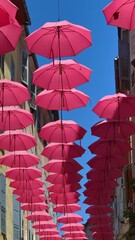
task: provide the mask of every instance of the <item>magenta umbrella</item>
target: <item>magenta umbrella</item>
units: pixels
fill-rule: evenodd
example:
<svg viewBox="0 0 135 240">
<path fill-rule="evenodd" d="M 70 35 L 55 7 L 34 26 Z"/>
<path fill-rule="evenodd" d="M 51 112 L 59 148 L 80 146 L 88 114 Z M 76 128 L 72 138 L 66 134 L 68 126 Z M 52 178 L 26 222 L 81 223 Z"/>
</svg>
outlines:
<svg viewBox="0 0 135 240">
<path fill-rule="evenodd" d="M 38 165 L 40 160 L 37 156 L 29 152 L 25 151 L 16 151 L 14 152 L 10 152 L 1 157 L 0 158 L 0 164 L 13 168 L 23 167 L 25 168 L 30 167 L 36 165 Z"/>
<path fill-rule="evenodd" d="M 97 239 L 102 239 L 103 237 L 103 239 L 108 237 L 112 237 L 113 239 L 114 236 L 113 231 L 111 232 L 103 232 L 97 233 L 99 232 L 94 232 L 92 235 L 93 238 L 95 239 L 99 238 Z"/>
<path fill-rule="evenodd" d="M 15 20 L 16 12 L 17 12 L 17 8 L 13 3 L 8 0 L 1 0 L 0 3 L 0 17 L 1 15 L 0 27 L 6 25 L 10 23 L 11 19 L 14 20 Z"/>
<path fill-rule="evenodd" d="M 66 240 L 88 240 L 88 238 L 86 237 L 67 237 Z"/>
<path fill-rule="evenodd" d="M 112 221 L 112 218 L 106 215 L 101 215 L 99 216 L 91 216 L 88 220 L 89 223 L 94 224 L 105 224 L 112 223 L 113 219 Z"/>
<path fill-rule="evenodd" d="M 90 47 L 92 44 L 91 36 L 91 32 L 87 29 L 81 26 L 73 24 L 69 22 L 64 20 L 65 21 L 52 22 L 48 22 L 46 23 L 41 27 L 37 30 L 32 33 L 26 38 L 26 42 L 28 46 L 29 51 L 37 54 L 42 55 L 48 58 L 54 58 L 68 56 L 74 56 L 86 48 Z"/>
<path fill-rule="evenodd" d="M 72 142 L 76 140 L 81 139 L 83 138 L 86 132 L 86 130 L 80 126 L 75 122 L 71 120 L 58 120 L 56 121 L 47 123 L 46 125 L 42 127 L 40 131 L 39 136 L 40 137 L 49 142 L 61 142 L 65 143 Z"/>
<path fill-rule="evenodd" d="M 54 206 L 53 210 L 54 212 L 63 213 L 71 213 L 81 210 L 81 206 L 79 204 L 75 203 L 70 203 L 72 204 L 66 203 L 68 204 L 58 204 L 55 206 Z"/>
<path fill-rule="evenodd" d="M 57 89 L 62 89 L 62 88 L 66 89 L 70 89 L 82 84 L 83 84 L 89 81 L 90 76 L 92 72 L 92 70 L 81 64 L 73 60 L 69 59 L 65 60 L 61 60 L 61 61 L 56 60 L 53 62 L 42 66 L 35 71 L 34 70 L 33 79 L 33 84 L 34 84 L 40 87 L 48 90 Z M 74 78 L 74 82 L 73 80 Z"/>
<path fill-rule="evenodd" d="M 4 109 L 0 108 L 0 130 L 12 130 L 23 129 L 34 123 L 34 121 L 33 117 L 31 113 L 23 109 L 22 109 L 15 107 L 5 107 L 3 108 Z"/>
<path fill-rule="evenodd" d="M 94 225 L 90 227 L 90 230 L 93 232 L 103 232 L 107 231 L 108 232 L 113 231 L 113 227 L 109 224 L 101 224 L 97 225 L 97 223 L 94 227 Z"/>
<path fill-rule="evenodd" d="M 27 220 L 36 221 L 47 221 L 52 219 L 52 217 L 45 211 L 35 211 L 35 212 L 26 216 Z"/>
<path fill-rule="evenodd" d="M 48 236 L 44 235 L 46 236 L 42 236 L 38 239 L 43 240 L 62 240 L 62 238 L 58 235 L 50 235 Z"/>
<path fill-rule="evenodd" d="M 21 205 L 21 209 L 25 211 L 36 212 L 34 211 L 39 211 L 48 210 L 49 207 L 48 206 L 45 202 L 39 202 L 41 203 L 37 202 L 39 203 L 25 203 Z"/>
<path fill-rule="evenodd" d="M 79 214 L 71 213 L 67 213 L 69 214 L 61 215 L 62 216 L 58 217 L 57 222 L 60 223 L 77 223 L 82 221 L 83 219 Z"/>
<path fill-rule="evenodd" d="M 28 194 L 24 194 L 16 198 L 16 200 L 22 203 L 32 203 L 30 204 L 34 203 L 37 203 L 44 202 L 46 199 L 44 195 L 40 195 L 34 196 L 29 195 L 29 192 Z"/>
<path fill-rule="evenodd" d="M 134 30 L 135 29 L 135 25 L 134 21 L 135 17 L 135 12 L 134 7 L 135 9 L 135 4 L 134 0 L 133 1 L 129 0 L 120 0 L 118 1 L 113 1 L 104 8 L 103 11 L 104 14 L 107 22 L 107 24 L 122 28 L 130 30 Z"/>
<path fill-rule="evenodd" d="M 42 155 L 50 159 L 70 159 L 75 158 L 83 156 L 82 155 L 85 151 L 83 147 L 76 144 L 72 142 L 70 143 L 51 143 L 47 145 L 44 149 L 41 154 Z"/>
<path fill-rule="evenodd" d="M 36 140 L 34 136 L 28 133 L 24 132 L 22 132 L 17 130 L 15 131 L 5 131 L 4 133 L 0 134 L 0 143 L 1 149 L 7 150 L 10 151 L 27 150 L 37 145 Z"/>
<path fill-rule="evenodd" d="M 47 228 L 42 230 L 40 228 L 40 230 L 35 232 L 35 234 L 40 235 L 44 236 L 42 235 L 44 235 L 49 238 L 50 235 L 54 235 L 59 234 L 59 231 L 56 229 L 54 229 L 50 228 L 52 229 Z"/>
<path fill-rule="evenodd" d="M 81 91 L 74 89 L 61 89 L 47 90 L 45 89 L 37 95 L 35 103 L 35 105 L 39 106 L 48 110 L 65 110 L 67 111 L 86 106 L 89 100 L 90 99 L 88 95 L 85 94 Z"/>
<path fill-rule="evenodd" d="M 111 206 L 103 205 L 95 205 L 91 206 L 86 209 L 86 213 L 93 215 L 103 214 L 107 214 L 113 212 L 113 208 L 109 207 Z"/>
<path fill-rule="evenodd" d="M 40 179 L 34 179 L 32 180 L 22 180 L 24 181 L 11 180 L 9 186 L 13 188 L 15 188 L 19 190 L 19 189 L 22 190 L 22 189 L 25 190 L 30 190 L 34 189 L 41 188 L 44 186 L 44 181 L 43 181 Z"/>
<path fill-rule="evenodd" d="M 82 230 L 78 231 L 66 232 L 61 236 L 68 238 L 66 237 L 72 237 L 74 240 L 74 237 L 85 237 L 86 235 L 87 234 L 83 231 Z"/>
<path fill-rule="evenodd" d="M 35 222 L 32 226 L 35 230 L 37 228 L 41 229 L 52 228 L 56 228 L 56 224 L 54 222 L 47 220 L 49 221 L 39 221 Z"/>
<path fill-rule="evenodd" d="M 100 198 L 88 197 L 84 200 L 85 205 L 86 204 L 91 205 L 105 205 L 113 202 L 113 198 L 112 198 L 108 196 L 109 197 L 105 196 L 106 197 L 103 196 L 99 197 L 101 196 L 97 196 Z"/>
<path fill-rule="evenodd" d="M 97 189 L 88 189 L 90 188 L 87 189 L 83 192 L 85 196 L 93 198 L 100 198 L 106 196 L 108 197 L 109 195 L 109 197 L 114 195 L 115 194 L 115 190 L 111 188 L 109 189 L 101 189 L 99 188 L 98 192 Z"/>
<path fill-rule="evenodd" d="M 93 181 L 102 181 L 113 180 L 118 178 L 122 176 L 122 171 L 120 169 L 102 170 L 97 170 L 93 169 L 91 170 L 86 174 L 88 179 L 91 179 Z"/>
<path fill-rule="evenodd" d="M 119 186 L 119 185 L 116 180 L 110 180 L 106 181 L 99 181 L 101 182 L 97 181 L 96 182 L 94 181 L 89 181 L 84 184 L 85 187 L 91 190 L 94 189 L 98 189 L 96 190 L 101 189 L 107 189 L 114 188 L 118 186 Z"/>
<path fill-rule="evenodd" d="M 111 119 L 118 119 L 118 120 L 127 118 L 131 116 L 135 116 L 135 95 L 119 93 L 115 94 L 114 94 L 106 96 L 100 99 L 93 109 L 93 112 L 97 114 L 99 117 Z"/>
<path fill-rule="evenodd" d="M 79 200 L 79 196 L 81 195 L 77 192 L 70 192 L 66 193 L 58 193 L 60 194 L 55 193 L 51 193 L 50 196 L 50 201 L 55 204 L 57 205 L 58 204 L 65 204 L 65 205 L 73 203 L 77 203 Z"/>
<path fill-rule="evenodd" d="M 6 177 L 11 179 L 19 181 L 23 181 L 35 179 L 40 178 L 42 176 L 42 172 L 38 169 L 33 167 L 28 167 L 30 168 L 13 168 L 9 170 L 6 171 L 5 174 Z"/>
<path fill-rule="evenodd" d="M 74 192 L 79 189 L 81 188 L 81 187 L 80 183 L 76 182 L 77 183 L 65 184 L 64 187 L 61 183 L 59 184 L 50 184 L 47 188 L 49 192 L 51 192 L 60 193 L 58 192 L 64 193 L 65 191 L 68 192 Z"/>
<path fill-rule="evenodd" d="M 23 189 L 25 190 L 21 189 L 23 190 L 19 189 L 14 189 L 12 193 L 16 195 L 21 195 L 19 196 L 25 195 L 34 196 L 42 194 L 44 194 L 45 190 L 43 188 L 40 188 L 36 189 L 29 190 Z"/>
<path fill-rule="evenodd" d="M 74 173 L 79 171 L 82 170 L 82 166 L 79 163 L 72 159 L 70 160 L 61 160 L 53 159 L 49 162 L 48 162 L 44 165 L 41 167 L 44 169 L 48 172 L 60 173 L 64 174 L 65 173 Z"/>
<path fill-rule="evenodd" d="M 63 188 L 65 184 L 73 184 L 78 182 L 81 181 L 82 177 L 79 173 L 73 174 L 63 174 L 49 173 L 46 179 L 46 181 L 47 181 L 54 184 L 63 184 Z"/>
<path fill-rule="evenodd" d="M 67 224 L 62 224 L 64 225 L 60 228 L 61 230 L 62 231 L 75 231 L 84 230 L 84 225 L 79 223 L 71 223 Z"/>
</svg>

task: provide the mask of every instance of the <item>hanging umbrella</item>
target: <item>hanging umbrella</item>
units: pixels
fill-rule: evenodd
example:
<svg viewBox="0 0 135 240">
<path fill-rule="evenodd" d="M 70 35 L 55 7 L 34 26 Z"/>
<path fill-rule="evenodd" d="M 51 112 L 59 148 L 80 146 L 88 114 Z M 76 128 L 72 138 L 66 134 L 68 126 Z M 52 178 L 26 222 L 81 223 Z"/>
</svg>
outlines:
<svg viewBox="0 0 135 240">
<path fill-rule="evenodd" d="M 44 149 L 41 154 L 42 155 L 50 159 L 70 159 L 74 158 L 81 157 L 84 152 L 85 152 L 84 148 L 72 142 L 70 143 L 51 143 L 47 145 Z"/>
<path fill-rule="evenodd" d="M 87 197 L 84 201 L 83 203 L 90 205 L 104 205 L 112 203 L 114 200 L 114 199 L 110 197 L 106 197 L 105 195 L 105 197 L 101 196 L 102 197 L 97 199 L 96 197 L 96 199 L 92 197 Z"/>
<path fill-rule="evenodd" d="M 26 42 L 28 46 L 29 51 L 37 54 L 42 55 L 48 58 L 54 58 L 68 56 L 74 56 L 86 48 L 90 47 L 92 44 L 91 36 L 91 32 L 87 29 L 81 26 L 73 24 L 69 22 L 64 20 L 65 21 L 52 22 L 48 22 L 46 23 L 41 27 L 37 30 L 32 33 L 26 38 Z"/>
<path fill-rule="evenodd" d="M 26 190 L 30 190 L 34 189 L 41 188 L 44 186 L 44 181 L 40 179 L 34 179 L 32 180 L 25 180 L 21 181 L 15 180 L 11 180 L 9 186 L 13 188 L 15 188 L 19 190 L 19 189 L 22 190 L 20 189 Z"/>
<path fill-rule="evenodd" d="M 72 142 L 76 140 L 81 139 L 83 138 L 86 132 L 86 130 L 80 126 L 75 122 L 70 120 L 58 120 L 56 121 L 47 123 L 46 125 L 42 127 L 40 131 L 39 136 L 40 137 L 49 142 L 61 142 L 65 143 Z"/>
<path fill-rule="evenodd" d="M 61 184 L 50 184 L 47 188 L 49 192 L 53 192 L 57 193 L 62 192 L 60 193 L 69 192 L 73 192 L 81 188 L 81 187 L 80 183 L 75 182 L 77 183 L 65 184 L 64 186 Z"/>
<path fill-rule="evenodd" d="M 130 117 L 131 116 L 135 116 L 135 95 L 130 94 L 116 93 L 118 94 L 114 94 L 106 96 L 100 99 L 93 109 L 93 112 L 97 114 L 99 117 L 111 119 L 118 119 L 118 120 Z"/>
<path fill-rule="evenodd" d="M 74 237 L 85 237 L 86 235 L 86 233 L 81 230 L 79 231 L 65 232 L 62 236 L 66 238 L 69 237 L 73 238 L 74 240 Z"/>
<path fill-rule="evenodd" d="M 39 229 L 41 230 L 35 232 L 35 234 L 40 235 L 44 236 L 42 235 L 45 235 L 48 239 L 50 235 L 54 235 L 59 234 L 59 231 L 56 229 L 51 229 L 53 228 L 49 229 L 49 227 L 47 230 L 47 228 L 43 230 Z"/>
<path fill-rule="evenodd" d="M 34 84 L 40 87 L 48 90 L 59 89 L 70 89 L 82 84 L 83 84 L 89 81 L 90 76 L 92 72 L 92 70 L 88 68 L 81 64 L 80 64 L 73 60 L 69 59 L 65 60 L 61 60 L 61 61 L 56 60 L 53 62 L 42 66 L 35 71 L 34 70 L 33 79 L 33 84 Z M 73 80 L 74 78 L 74 82 Z"/>
<path fill-rule="evenodd" d="M 29 190 L 23 189 L 25 190 L 21 189 L 23 190 L 19 189 L 14 189 L 12 193 L 19 196 L 19 195 L 22 196 L 24 195 L 25 197 L 25 195 L 34 196 L 42 194 L 44 194 L 45 190 L 43 188 L 40 188 L 36 189 Z"/>
<path fill-rule="evenodd" d="M 42 166 L 43 170 L 44 169 L 48 172 L 59 173 L 63 173 L 61 174 L 68 173 L 74 173 L 79 171 L 82 170 L 82 166 L 79 163 L 72 159 L 73 160 L 60 160 L 54 159 Z"/>
<path fill-rule="evenodd" d="M 44 195 L 31 196 L 28 194 L 25 195 L 25 194 L 22 195 L 16 198 L 16 200 L 22 203 L 32 203 L 30 204 L 34 203 L 37 203 L 44 202 L 46 199 Z"/>
<path fill-rule="evenodd" d="M 75 231 L 84 230 L 84 225 L 79 223 L 72 223 L 68 224 L 63 224 L 61 228 L 60 227 L 61 231 Z"/>
<path fill-rule="evenodd" d="M 5 174 L 6 177 L 14 180 L 21 181 L 31 180 L 33 179 L 40 178 L 42 176 L 42 172 L 38 169 L 33 167 L 28 167 L 30 168 L 13 168 L 9 170 L 6 171 Z"/>
<path fill-rule="evenodd" d="M 26 216 L 27 220 L 36 221 L 45 221 L 53 219 L 52 218 L 47 212 L 43 211 L 35 211 L 35 212 Z"/>
<path fill-rule="evenodd" d="M 107 181 L 109 178 L 109 180 L 113 180 L 121 177 L 122 175 L 122 171 L 118 169 L 104 170 L 97 170 L 93 169 L 91 170 L 86 174 L 88 179 L 91 179 L 93 181 Z"/>
<path fill-rule="evenodd" d="M 3 108 L 4 109 L 0 108 L 0 130 L 12 130 L 23 129 L 34 123 L 34 121 L 33 117 L 31 113 L 23 109 L 18 108 L 14 107 L 5 107 Z"/>
<path fill-rule="evenodd" d="M 99 181 L 101 182 L 97 181 L 98 182 L 93 181 L 89 181 L 84 184 L 85 187 L 89 189 L 93 189 L 93 188 L 98 190 L 99 189 L 108 189 L 112 188 L 112 189 L 118 186 L 119 186 L 119 185 L 116 180 L 109 180 L 107 181 Z"/>
<path fill-rule="evenodd" d="M 115 190 L 111 188 L 109 189 L 101 189 L 99 188 L 98 192 L 97 189 L 90 189 L 89 191 L 89 188 L 87 189 L 83 192 L 85 196 L 93 198 L 101 198 L 103 196 L 104 197 L 105 196 L 109 197 L 107 196 L 111 197 L 109 196 L 114 196 L 115 192 Z"/>
<path fill-rule="evenodd" d="M 3 26 L 9 24 L 9 21 L 12 20 L 10 19 L 15 20 L 16 13 L 18 8 L 10 1 L 8 0 L 1 0 L 0 3 L 0 15 L 1 17 L 0 26 Z"/>
<path fill-rule="evenodd" d="M 42 229 L 51 228 L 55 228 L 56 226 L 57 225 L 53 222 L 48 220 L 49 221 L 42 221 L 36 222 L 31 226 L 35 229 L 37 228 Z"/>
<path fill-rule="evenodd" d="M 14 106 L 23 104 L 23 103 L 31 98 L 27 88 L 20 83 L 11 81 L 12 80 L 3 79 L 1 80 L 0 81 L 0 107 L 5 106 Z"/>
<path fill-rule="evenodd" d="M 46 238 L 46 234 L 45 236 L 42 236 L 38 239 L 43 240 L 49 240 L 47 239 L 52 240 L 62 240 L 62 238 L 58 235 L 48 235 Z"/>
<path fill-rule="evenodd" d="M 91 206 L 86 209 L 86 213 L 90 214 L 91 215 L 106 214 L 113 212 L 113 208 L 109 207 L 111 206 L 103 205 L 95 205 Z"/>
<path fill-rule="evenodd" d="M 105 224 L 112 223 L 113 219 L 112 221 L 112 218 L 106 215 L 101 215 L 99 216 L 91 216 L 88 220 L 89 223 L 94 224 Z"/>
<path fill-rule="evenodd" d="M 67 203 L 66 205 L 64 204 L 58 204 L 55 206 L 54 206 L 53 210 L 54 212 L 63 213 L 71 213 L 81 210 L 81 206 L 79 204 L 75 203 L 73 204 L 72 202 L 71 204 Z"/>
<path fill-rule="evenodd" d="M 47 90 L 45 89 L 37 95 L 36 99 L 35 104 L 36 105 L 40 107 L 44 108 L 48 110 L 65 110 L 67 111 L 86 106 L 89 100 L 90 99 L 88 95 L 85 94 L 81 91 L 74 89 L 61 89 Z"/>
<path fill-rule="evenodd" d="M 97 225 L 97 223 L 95 226 L 91 226 L 90 229 L 90 231 L 95 232 L 100 232 L 109 231 L 107 232 L 112 231 L 113 231 L 113 227 L 109 224 L 101 224 Z"/>
<path fill-rule="evenodd" d="M 88 240 L 88 238 L 86 237 L 75 237 L 71 238 L 73 237 L 69 237 L 65 239 L 68 240 Z"/>
<path fill-rule="evenodd" d="M 117 1 L 113 1 L 104 8 L 103 11 L 104 14 L 107 22 L 107 24 L 115 26 L 126 29 L 130 30 L 134 30 L 135 29 L 135 25 L 134 21 L 135 17 L 135 10 L 134 12 L 135 5 L 135 1 L 127 0 L 121 0 Z"/>
<path fill-rule="evenodd" d="M 10 151 L 27 150 L 37 145 L 35 137 L 28 133 L 19 131 L 15 130 L 17 131 L 5 131 L 4 133 L 0 134 L 0 143 L 1 149 Z"/>
<path fill-rule="evenodd" d="M 58 204 L 65 204 L 65 205 L 69 203 L 69 204 L 78 202 L 79 200 L 79 196 L 81 195 L 77 192 L 69 192 L 67 193 L 61 193 L 63 194 L 59 193 L 60 194 L 55 193 L 51 193 L 50 196 L 50 200 L 52 203 L 57 205 Z"/>
<path fill-rule="evenodd" d="M 102 155 L 103 156 L 110 157 L 114 156 L 113 157 L 117 155 L 123 155 L 132 149 L 131 148 L 130 146 L 126 141 L 117 139 L 113 140 L 107 139 L 100 139 L 98 140 L 93 143 L 88 147 L 91 152 L 91 153 L 96 154 Z"/>
<path fill-rule="evenodd" d="M 99 238 L 97 239 L 102 239 L 103 237 L 103 239 L 108 237 L 112 237 L 113 239 L 114 236 L 113 231 L 111 232 L 102 232 L 100 233 L 94 232 L 92 235 L 93 238 L 95 239 Z"/>
<path fill-rule="evenodd" d="M 38 165 L 40 161 L 40 159 L 35 155 L 29 152 L 25 151 L 16 151 L 14 152 L 10 152 L 1 157 L 0 158 L 0 164 L 4 165 L 5 166 L 12 167 L 10 168 L 22 167 L 26 168 L 29 167 L 36 165 Z"/>
<path fill-rule="evenodd" d="M 81 181 L 82 177 L 79 173 L 73 174 L 63 174 L 49 173 L 46 179 L 46 181 L 51 182 L 49 183 L 59 184 L 63 184 L 63 188 L 65 184 L 73 184 L 78 182 Z"/>
<path fill-rule="evenodd" d="M 57 222 L 60 223 L 77 223 L 83 221 L 83 219 L 79 214 L 71 213 L 67 213 L 69 214 L 61 215 L 62 216 L 58 217 Z"/>
<path fill-rule="evenodd" d="M 48 210 L 49 207 L 48 206 L 45 202 L 39 202 L 41 203 L 37 202 L 39 203 L 25 203 L 21 205 L 21 209 L 25 211 L 36 212 L 34 211 L 39 211 Z"/>
</svg>

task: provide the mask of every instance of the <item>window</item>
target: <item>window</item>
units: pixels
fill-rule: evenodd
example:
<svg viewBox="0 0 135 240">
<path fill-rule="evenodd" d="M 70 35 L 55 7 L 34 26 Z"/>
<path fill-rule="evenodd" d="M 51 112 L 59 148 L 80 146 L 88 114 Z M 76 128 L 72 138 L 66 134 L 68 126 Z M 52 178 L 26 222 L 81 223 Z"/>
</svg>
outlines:
<svg viewBox="0 0 135 240">
<path fill-rule="evenodd" d="M 28 72 L 28 53 L 24 51 L 22 51 L 22 62 L 21 60 L 22 64 L 22 70 L 21 68 L 22 72 L 21 77 L 22 82 L 26 84 L 27 86 L 29 84 L 28 79 L 28 75 L 29 77 Z"/>
<path fill-rule="evenodd" d="M 31 97 L 30 106 L 32 109 L 36 110 L 35 100 L 36 96 L 37 89 L 35 85 L 33 84 L 31 84 L 31 90 L 30 88 L 31 93 Z"/>
<path fill-rule="evenodd" d="M 0 201 L 1 199 L 0 203 L 1 201 L 0 210 L 0 218 L 1 224 L 0 229 L 1 227 L 1 233 L 5 235 L 6 235 L 6 180 L 5 176 L 1 173 L 0 174 Z"/>
<path fill-rule="evenodd" d="M 0 56 L 0 69 L 1 71 L 0 70 L 1 74 L 1 78 L 5 77 L 4 76 L 4 55 Z"/>
<path fill-rule="evenodd" d="M 11 80 L 14 81 L 15 81 L 15 66 L 14 61 L 12 55 L 11 58 Z"/>
</svg>

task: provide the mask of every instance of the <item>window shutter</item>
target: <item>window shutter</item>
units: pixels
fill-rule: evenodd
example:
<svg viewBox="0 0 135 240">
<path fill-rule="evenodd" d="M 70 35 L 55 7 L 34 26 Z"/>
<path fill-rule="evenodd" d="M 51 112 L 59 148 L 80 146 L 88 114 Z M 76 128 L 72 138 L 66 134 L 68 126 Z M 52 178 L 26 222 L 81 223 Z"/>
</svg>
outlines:
<svg viewBox="0 0 135 240">
<path fill-rule="evenodd" d="M 6 236 L 6 180 L 5 176 L 1 173 L 0 174 L 0 204 L 1 202 L 0 206 L 0 210 L 1 226 L 1 233 L 5 234 Z"/>
<path fill-rule="evenodd" d="M 16 195 L 13 195 L 13 239 L 16 240 L 20 239 L 20 220 L 21 222 L 20 217 L 20 204 L 16 199 Z"/>
</svg>

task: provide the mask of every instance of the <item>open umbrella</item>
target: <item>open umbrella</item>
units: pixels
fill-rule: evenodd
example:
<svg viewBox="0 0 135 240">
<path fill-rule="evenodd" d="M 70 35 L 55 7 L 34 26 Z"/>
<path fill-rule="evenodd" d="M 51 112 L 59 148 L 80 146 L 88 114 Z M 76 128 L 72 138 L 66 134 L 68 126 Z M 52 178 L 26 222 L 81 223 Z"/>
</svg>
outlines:
<svg viewBox="0 0 135 240">
<path fill-rule="evenodd" d="M 105 224 L 112 223 L 113 219 L 110 217 L 106 215 L 102 215 L 98 216 L 91 216 L 88 220 L 89 223 L 94 224 Z"/>
<path fill-rule="evenodd" d="M 13 131 L 5 131 L 4 133 L 0 134 L 0 148 L 4 150 L 13 151 L 23 150 L 27 150 L 37 145 L 36 140 L 34 136 L 28 133 L 15 130 Z"/>
<path fill-rule="evenodd" d="M 85 94 L 81 91 L 74 89 L 61 89 L 47 90 L 45 89 L 37 95 L 35 103 L 35 105 L 39 106 L 48 110 L 65 110 L 67 111 L 86 106 L 89 100 L 90 99 L 88 95 Z"/>
<path fill-rule="evenodd" d="M 16 200 L 22 203 L 32 203 L 30 204 L 34 203 L 37 203 L 44 202 L 46 199 L 44 195 L 42 195 L 32 196 L 28 194 L 24 194 L 16 198 Z"/>
<path fill-rule="evenodd" d="M 97 170 L 93 169 L 91 170 L 86 174 L 89 180 L 90 178 L 93 181 L 102 181 L 113 180 L 118 178 L 122 176 L 122 171 L 120 169 L 102 170 Z"/>
<path fill-rule="evenodd" d="M 135 116 L 135 95 L 129 94 L 118 93 L 116 94 L 108 95 L 100 99 L 93 109 L 93 112 L 96 113 L 99 117 L 111 119 L 118 119 L 118 120 L 127 118 L 131 116 Z"/>
<path fill-rule="evenodd" d="M 2 164 L 2 165 L 14 168 L 17 167 L 25 167 L 25 168 L 33 166 L 39 164 L 40 159 L 35 155 L 29 152 L 25 151 L 16 151 L 14 152 L 10 152 L 1 157 L 0 158 L 0 164 Z"/>
<path fill-rule="evenodd" d="M 42 176 L 42 172 L 38 169 L 33 167 L 28 167 L 30 168 L 13 168 L 9 170 L 6 171 L 5 174 L 6 177 L 14 180 L 21 181 L 31 180 L 33 179 L 40 178 Z"/>
<path fill-rule="evenodd" d="M 41 155 L 45 156 L 50 159 L 70 159 L 75 158 L 83 156 L 82 155 L 85 151 L 83 147 L 76 144 L 72 142 L 70 143 L 51 143 L 46 146 L 42 152 Z"/>
<path fill-rule="evenodd" d="M 103 214 L 107 214 L 113 212 L 113 208 L 109 207 L 111 206 L 103 205 L 95 205 L 91 206 L 86 209 L 86 213 L 93 215 Z"/>
<path fill-rule="evenodd" d="M 41 203 L 37 202 L 39 203 L 27 203 L 21 204 L 21 209 L 25 211 L 36 212 L 34 211 L 39 211 L 48 210 L 48 205 L 44 202 L 39 202 Z"/>
<path fill-rule="evenodd" d="M 81 188 L 81 187 L 80 183 L 76 182 L 76 183 L 67 184 L 63 186 L 62 184 L 50 184 L 47 188 L 49 192 L 53 192 L 57 193 L 62 192 L 60 193 L 69 192 L 75 192 L 77 190 Z"/>
<path fill-rule="evenodd" d="M 22 195 L 26 196 L 24 195 L 34 196 L 42 194 L 44 194 L 45 190 L 42 188 L 37 188 L 39 189 L 34 189 L 30 190 L 24 189 L 25 190 L 21 189 L 14 189 L 12 193 L 16 195 L 17 195 L 24 196 Z"/>
<path fill-rule="evenodd" d="M 67 224 L 62 224 L 64 225 L 60 228 L 61 230 L 62 231 L 75 231 L 84 230 L 84 225 L 79 223 L 71 223 Z"/>
<path fill-rule="evenodd" d="M 79 231 L 65 232 L 62 236 L 66 238 L 69 237 L 73 238 L 74 240 L 74 237 L 85 237 L 86 235 L 86 233 L 84 231 L 80 230 Z"/>
<path fill-rule="evenodd" d="M 39 136 L 40 137 L 49 142 L 61 142 L 65 143 L 72 142 L 76 140 L 81 139 L 83 138 L 86 132 L 86 130 L 80 126 L 75 122 L 71 120 L 58 120 L 56 121 L 47 123 L 46 125 L 42 127 L 40 131 Z"/>
<path fill-rule="evenodd" d="M 47 181 L 54 184 L 62 184 L 64 188 L 65 183 L 66 184 L 73 184 L 81 181 L 82 177 L 79 173 L 73 174 L 63 174 L 49 173 L 46 179 L 46 181 Z"/>
<path fill-rule="evenodd" d="M 34 121 L 33 117 L 31 113 L 23 109 L 22 109 L 15 107 L 5 107 L 3 108 L 4 109 L 0 108 L 0 130 L 12 130 L 23 129 L 34 123 Z"/>
<path fill-rule="evenodd" d="M 97 223 L 94 227 L 94 225 L 90 227 L 90 230 L 93 232 L 103 232 L 108 231 L 106 232 L 113 231 L 113 227 L 109 224 L 101 224 L 97 225 Z"/>
<path fill-rule="evenodd" d="M 103 239 L 108 237 L 112 237 L 113 239 L 114 236 L 113 231 L 111 232 L 99 232 L 101 233 L 95 232 L 93 233 L 92 236 L 94 239 L 102 239 L 103 237 Z"/>
<path fill-rule="evenodd" d="M 84 184 L 85 187 L 89 189 L 93 189 L 93 188 L 98 190 L 98 189 L 102 188 L 100 189 L 107 189 L 114 188 L 118 186 L 119 186 L 119 185 L 116 180 L 110 180 L 106 181 L 102 181 L 98 182 L 97 180 L 97 182 L 93 181 L 89 181 Z"/>
<path fill-rule="evenodd" d="M 92 44 L 91 38 L 91 34 L 89 30 L 81 26 L 73 24 L 69 22 L 64 20 L 65 21 L 52 22 L 48 22 L 46 23 L 41 27 L 37 30 L 32 33 L 26 38 L 26 42 L 28 46 L 29 51 L 37 54 L 42 55 L 48 58 L 54 58 L 68 56 L 72 56 L 76 55 L 80 52 L 86 48 L 91 46 Z"/>
<path fill-rule="evenodd" d="M 79 196 L 81 195 L 77 192 L 70 192 L 66 193 L 58 193 L 60 194 L 55 193 L 51 193 L 50 196 L 50 200 L 52 203 L 57 205 L 58 204 L 65 204 L 65 205 L 69 203 L 69 204 L 73 203 L 77 203 L 79 200 Z"/>
<path fill-rule="evenodd" d="M 53 228 L 49 229 L 50 228 L 46 229 L 48 228 L 41 230 L 40 228 L 40 230 L 35 232 L 35 234 L 40 235 L 44 236 L 42 235 L 45 235 L 48 239 L 50 235 L 54 235 L 59 234 L 59 231 L 56 229 L 51 229 Z"/>
<path fill-rule="evenodd" d="M 107 22 L 107 24 L 115 26 L 126 29 L 130 30 L 134 30 L 135 28 L 135 21 L 134 23 L 135 15 L 135 9 L 134 11 L 135 5 L 135 1 L 127 0 L 121 0 L 117 1 L 113 1 L 104 8 L 103 11 L 104 14 Z"/>
<path fill-rule="evenodd" d="M 79 204 L 75 203 L 73 204 L 72 202 L 71 204 L 67 203 L 68 204 L 58 204 L 55 206 L 54 206 L 53 210 L 54 212 L 65 213 L 71 213 L 81 210 L 81 206 Z"/>
<path fill-rule="evenodd" d="M 46 238 L 46 234 L 45 236 L 42 236 L 38 239 L 43 240 L 48 240 L 46 239 L 53 240 L 62 240 L 62 238 L 58 235 L 48 235 Z"/>
<path fill-rule="evenodd" d="M 39 221 L 35 222 L 32 226 L 34 229 L 39 228 L 40 229 L 51 228 L 55 228 L 56 226 L 57 225 L 53 222 L 48 220 L 49 221 Z"/>
<path fill-rule="evenodd" d="M 40 179 L 33 179 L 31 180 L 25 180 L 21 181 L 15 180 L 11 180 L 9 186 L 13 188 L 15 188 L 19 190 L 19 189 L 22 190 L 20 189 L 26 190 L 30 190 L 34 189 L 41 188 L 44 186 L 44 181 Z"/>
<path fill-rule="evenodd" d="M 80 64 L 73 60 L 69 59 L 67 60 L 62 60 L 60 61 L 56 60 L 53 62 L 42 66 L 35 71 L 34 70 L 33 79 L 33 84 L 34 84 L 40 87 L 48 90 L 57 89 L 70 89 L 82 84 L 83 84 L 89 81 L 90 76 L 92 72 L 92 70 L 88 68 L 81 64 Z M 73 80 L 74 78 L 74 82 Z"/>
<path fill-rule="evenodd" d="M 17 12 L 17 8 L 11 1 L 7 0 L 1 0 L 0 3 L 0 14 L 1 18 L 0 25 L 1 26 L 9 24 L 9 23 L 11 19 L 14 20 L 15 20 L 16 12 Z"/>
<path fill-rule="evenodd" d="M 35 212 L 26 216 L 27 220 L 36 221 L 45 221 L 50 220 L 53 218 L 45 211 L 35 211 Z"/>
<path fill-rule="evenodd" d="M 99 195 L 99 198 L 89 197 L 87 197 L 84 201 L 85 204 L 92 205 L 105 205 L 113 202 L 114 201 L 113 198 L 112 198 L 108 196 L 109 197 L 105 196 L 101 196 L 101 198 Z"/>
<path fill-rule="evenodd" d="M 83 219 L 79 214 L 71 213 L 67 213 L 69 214 L 61 215 L 62 216 L 58 217 L 57 222 L 60 223 L 77 223 L 82 221 Z"/>
</svg>

